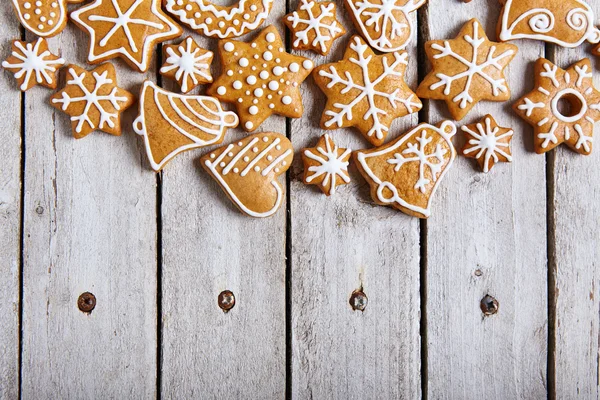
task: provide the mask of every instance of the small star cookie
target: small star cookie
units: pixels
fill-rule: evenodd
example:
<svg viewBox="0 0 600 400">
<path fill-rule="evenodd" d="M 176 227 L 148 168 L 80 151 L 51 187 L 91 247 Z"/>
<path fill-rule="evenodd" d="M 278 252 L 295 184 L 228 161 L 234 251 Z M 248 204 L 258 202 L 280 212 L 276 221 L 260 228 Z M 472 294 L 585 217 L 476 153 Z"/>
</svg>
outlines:
<svg viewBox="0 0 600 400">
<path fill-rule="evenodd" d="M 67 3 L 80 3 L 86 0 L 12 0 L 13 6 L 21 24 L 28 30 L 38 36 L 45 38 L 53 37 L 61 33 L 67 24 L 68 16 Z"/>
<path fill-rule="evenodd" d="M 473 124 L 464 126 L 460 129 L 465 133 L 466 141 L 461 153 L 468 158 L 475 158 L 483 172 L 488 173 L 497 162 L 512 162 L 511 143 L 514 132 L 512 129 L 500 127 L 491 115 L 486 115 L 480 122 Z"/>
<path fill-rule="evenodd" d="M 336 14 L 336 4 L 332 1 L 317 2 L 312 0 L 300 0 L 297 10 L 292 13 L 285 16 L 283 21 L 293 34 L 292 47 L 296 50 L 312 50 L 322 55 L 326 55 L 330 52 L 331 46 L 336 39 L 345 34 L 345 29 L 337 19 Z"/>
<path fill-rule="evenodd" d="M 543 58 L 538 60 L 535 66 L 535 89 L 520 99 L 512 107 L 518 115 L 534 127 L 534 141 L 535 151 L 539 154 L 549 151 L 563 143 L 580 154 L 589 155 L 592 151 L 594 125 L 600 120 L 600 92 L 593 85 L 592 65 L 589 59 L 584 59 L 574 64 L 565 71 L 559 68 L 551 62 Z"/>
<path fill-rule="evenodd" d="M 350 178 L 348 174 L 348 166 L 352 151 L 350 149 L 338 148 L 328 134 L 324 134 L 319 140 L 316 147 L 312 148 L 307 148 L 302 151 L 302 157 L 304 165 L 304 184 L 318 185 L 321 190 L 328 196 L 336 193 L 336 187 L 350 183 Z"/>
<path fill-rule="evenodd" d="M 70 115 L 71 119 L 74 137 L 78 139 L 85 137 L 94 130 L 100 130 L 113 135 L 121 135 L 120 114 L 132 105 L 135 99 L 132 94 L 118 87 L 115 69 L 111 63 L 105 63 L 92 71 L 88 71 L 75 65 L 67 66 L 68 74 L 66 86 L 50 98 L 50 105 Z"/>
<path fill-rule="evenodd" d="M 230 40 L 220 40 L 219 45 L 219 52 L 223 66 L 223 74 L 208 88 L 207 93 L 224 102 L 235 103 L 243 128 L 247 131 L 255 131 L 272 113 L 292 118 L 300 118 L 303 113 L 302 97 L 299 86 L 307 77 L 314 67 L 313 62 L 306 58 L 286 53 L 281 37 L 274 26 L 268 26 L 250 43 Z"/>
<path fill-rule="evenodd" d="M 516 55 L 518 50 L 517 46 L 489 41 L 479 21 L 474 18 L 464 25 L 456 39 L 448 40 L 434 40 L 426 43 L 426 53 L 433 66 L 433 70 L 426 77 L 417 89 L 417 95 L 422 98 L 441 100 L 446 100 L 450 113 L 455 120 L 462 120 L 479 101 L 486 100 L 501 102 L 510 100 L 510 91 L 504 75 L 504 70 Z"/>
<path fill-rule="evenodd" d="M 213 81 L 210 71 L 210 66 L 212 62 L 214 54 L 207 50 L 202 49 L 190 36 L 185 39 L 179 45 L 168 45 L 163 47 L 163 51 L 165 62 L 160 70 L 160 74 L 165 77 L 176 80 L 180 86 L 183 93 L 188 93 L 196 87 L 201 84 L 209 83 Z"/>
<path fill-rule="evenodd" d="M 93 2 L 74 11 L 70 16 L 72 21 L 81 29 L 88 32 L 91 41 L 88 56 L 88 63 L 95 64 L 118 57 L 122 58 L 132 68 L 145 72 L 149 69 L 152 55 L 156 44 L 181 36 L 183 30 L 161 9 L 160 0 L 94 0 Z"/>
<path fill-rule="evenodd" d="M 2 63 L 2 67 L 13 73 L 19 85 L 21 91 L 26 91 L 38 84 L 51 89 L 56 89 L 57 84 L 56 75 L 59 69 L 64 65 L 65 61 L 61 58 L 53 54 L 49 51 L 47 42 L 44 38 L 39 38 L 34 42 L 29 43 L 17 40 L 13 41 L 11 55 Z"/>
<path fill-rule="evenodd" d="M 321 66 L 315 69 L 313 76 L 320 89 L 324 92 L 328 99 L 321 121 L 321 128 L 331 130 L 344 127 L 356 127 L 370 143 L 376 146 L 383 144 L 393 120 L 419 111 L 422 107 L 421 101 L 405 82 L 404 76 L 408 61 L 408 52 L 398 52 L 377 56 L 369 46 L 358 36 L 353 36 L 342 61 Z"/>
</svg>

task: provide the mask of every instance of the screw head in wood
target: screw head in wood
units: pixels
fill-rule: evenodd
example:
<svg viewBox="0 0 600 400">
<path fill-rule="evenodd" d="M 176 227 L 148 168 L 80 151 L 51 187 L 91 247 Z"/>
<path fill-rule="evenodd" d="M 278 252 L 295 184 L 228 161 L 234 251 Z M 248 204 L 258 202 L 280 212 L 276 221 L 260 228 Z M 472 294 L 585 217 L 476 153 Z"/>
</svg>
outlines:
<svg viewBox="0 0 600 400">
<path fill-rule="evenodd" d="M 499 309 L 499 304 L 497 300 L 493 297 L 489 295 L 487 295 L 481 300 L 480 305 L 480 307 L 483 313 L 487 316 L 492 315 L 497 313 Z"/>
<path fill-rule="evenodd" d="M 363 311 L 366 309 L 368 302 L 368 298 L 366 294 L 360 289 L 358 290 L 355 290 L 352 294 L 350 298 L 349 303 L 354 311 Z"/>
<path fill-rule="evenodd" d="M 228 290 L 225 290 L 220 293 L 218 297 L 218 304 L 221 309 L 225 312 L 227 312 L 231 310 L 235 305 L 235 296 L 232 291 Z"/>
<path fill-rule="evenodd" d="M 79 310 L 85 313 L 91 313 L 94 309 L 96 305 L 96 298 L 93 294 L 89 292 L 82 293 L 79 297 L 77 302 Z"/>
</svg>

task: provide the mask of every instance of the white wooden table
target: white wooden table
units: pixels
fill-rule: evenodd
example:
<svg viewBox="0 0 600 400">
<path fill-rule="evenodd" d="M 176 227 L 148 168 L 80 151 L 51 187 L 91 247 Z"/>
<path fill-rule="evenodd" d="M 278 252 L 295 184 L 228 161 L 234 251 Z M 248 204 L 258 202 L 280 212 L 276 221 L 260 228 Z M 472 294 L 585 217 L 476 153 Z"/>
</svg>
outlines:
<svg viewBox="0 0 600 400">
<path fill-rule="evenodd" d="M 197 162 L 205 150 L 178 156 L 159 176 L 151 172 L 140 140 L 130 129 L 137 107 L 127 112 L 122 138 L 97 132 L 79 141 L 72 138 L 68 118 L 47 105 L 51 91 L 37 87 L 21 95 L 10 73 L 3 72 L 0 81 L 0 108 L 3 112 L 0 136 L 0 399 L 116 398 L 383 399 L 484 399 L 599 398 L 600 248 L 600 148 L 586 158 L 561 147 L 545 156 L 533 154 L 532 129 L 511 113 L 511 103 L 479 103 L 463 123 L 472 123 L 488 112 L 515 131 L 513 164 L 500 164 L 488 175 L 478 172 L 472 161 L 459 157 L 435 197 L 432 218 L 423 222 L 372 203 L 367 184 L 352 167 L 353 182 L 329 199 L 301 182 L 302 165 L 297 160 L 287 176 L 287 206 L 267 221 L 242 217 Z M 408 50 L 411 57 L 408 79 L 413 88 L 428 70 L 423 45 L 426 40 L 453 38 L 468 19 L 478 17 L 493 40 L 499 9 L 498 0 L 431 0 L 414 18 L 419 28 Z M 532 89 L 533 62 L 543 55 L 564 68 L 589 54 L 590 45 L 570 50 L 522 40 L 518 57 L 507 70 L 514 100 Z M 261 129 L 287 133 L 297 150 L 314 144 L 322 132 L 318 125 L 325 99 L 310 79 L 302 87 L 307 112 L 299 121 L 272 117 Z M 69 62 L 84 66 L 88 37 L 72 25 L 49 43 Z M 12 38 L 34 39 L 20 27 L 7 0 L 0 5 L 0 55 L 7 57 Z M 444 104 L 430 101 L 422 113 L 395 121 L 392 138 L 421 121 L 436 123 L 450 117 Z M 174 91 L 177 86 L 157 76 L 158 52 L 151 71 L 143 76 L 116 61 L 120 84 L 136 94 L 143 79 L 151 79 Z M 335 132 L 336 143 L 356 149 L 369 146 L 355 130 Z M 328 58 L 304 52 L 318 64 L 340 59 L 351 34 L 339 40 Z M 297 3 L 277 0 L 269 20 L 283 32 L 281 17 Z M 79 294 L 90 291 L 98 298 L 96 308 L 88 315 L 77 308 Z M 236 295 L 236 306 L 225 314 L 217 304 L 218 294 L 229 289 Z M 361 289 L 369 297 L 365 312 L 354 311 L 348 301 L 353 292 Z M 480 303 L 487 294 L 499 303 L 497 314 L 484 315 Z M 350 32 L 355 32 L 339 0 L 341 18 Z M 195 37 L 214 51 L 217 41 Z M 228 135 L 227 142 L 245 135 L 237 129 Z M 600 61 L 595 60 L 596 83 L 600 87 Z M 600 16 L 600 1 L 590 1 Z"/>
</svg>

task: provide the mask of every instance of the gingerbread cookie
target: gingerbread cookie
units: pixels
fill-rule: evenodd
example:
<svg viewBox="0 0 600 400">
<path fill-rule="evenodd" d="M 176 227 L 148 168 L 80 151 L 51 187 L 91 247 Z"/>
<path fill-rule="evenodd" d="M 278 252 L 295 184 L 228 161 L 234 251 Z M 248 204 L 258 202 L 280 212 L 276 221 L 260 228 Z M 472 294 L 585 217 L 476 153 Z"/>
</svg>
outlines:
<svg viewBox="0 0 600 400">
<path fill-rule="evenodd" d="M 404 79 L 405 70 L 408 64 L 408 53 L 400 52 L 377 56 L 369 46 L 358 36 L 353 36 L 342 61 L 317 67 L 313 73 L 314 80 L 328 98 L 327 104 L 321 120 L 321 126 L 324 130 L 355 126 L 369 142 L 376 146 L 383 144 L 393 120 L 419 111 L 422 107 L 421 101 L 407 85 Z"/>
<path fill-rule="evenodd" d="M 304 167 L 304 184 L 318 185 L 321 190 L 328 196 L 335 194 L 337 186 L 348 184 L 350 180 L 348 173 L 349 160 L 352 152 L 350 149 L 338 148 L 328 134 L 324 134 L 319 140 L 316 147 L 303 149 L 302 156 Z"/>
<path fill-rule="evenodd" d="M 202 49 L 191 37 L 188 37 L 178 45 L 168 45 L 163 47 L 163 51 L 165 62 L 160 70 L 161 75 L 168 78 L 176 80 L 180 86 L 183 93 L 187 93 L 196 87 L 201 84 L 209 83 L 213 81 L 210 71 L 210 66 L 212 62 L 214 54 L 207 50 Z"/>
<path fill-rule="evenodd" d="M 70 115 L 71 119 L 74 137 L 78 139 L 86 136 L 94 130 L 100 130 L 113 135 L 121 135 L 120 114 L 132 105 L 135 99 L 133 95 L 117 86 L 116 72 L 113 64 L 105 63 L 92 71 L 88 71 L 75 65 L 68 65 L 67 84 L 64 89 L 54 94 L 50 99 L 50 105 Z"/>
<path fill-rule="evenodd" d="M 259 218 L 272 216 L 284 201 L 284 189 L 277 179 L 279 175 L 284 174 L 290 166 L 293 159 L 293 149 L 290 141 L 283 135 L 276 133 L 261 133 L 249 136 L 238 142 L 220 148 L 202 157 L 201 162 L 203 167 L 220 185 L 227 195 L 241 211 L 250 216 Z"/>
<path fill-rule="evenodd" d="M 593 132 L 595 123 L 600 121 L 600 91 L 596 90 L 593 84 L 592 66 L 590 60 L 584 59 L 574 64 L 565 71 L 559 68 L 551 62 L 545 59 L 539 59 L 535 66 L 535 89 L 516 102 L 513 107 L 520 116 L 534 127 L 535 136 L 534 141 L 535 151 L 540 154 L 551 150 L 562 143 L 566 144 L 572 149 L 580 154 L 589 155 L 592 150 Z"/>
<path fill-rule="evenodd" d="M 455 125 L 448 120 L 436 127 L 428 124 L 421 124 L 409 132 L 383 147 L 355 152 L 354 157 L 360 172 L 370 185 L 372 198 L 378 205 L 391 206 L 409 215 L 421 218 L 428 218 L 431 213 L 431 200 L 437 188 L 456 156 L 456 152 L 451 140 L 456 131 Z"/>
<path fill-rule="evenodd" d="M 241 36 L 258 28 L 267 18 L 271 10 L 274 0 L 242 0 L 230 6 L 215 5 L 211 0 L 163 0 L 165 9 L 172 14 L 181 22 L 197 32 L 206 36 L 222 39 Z"/>
<path fill-rule="evenodd" d="M 283 21 L 292 33 L 292 47 L 296 50 L 312 50 L 322 55 L 326 55 L 330 52 L 331 46 L 336 39 L 346 33 L 345 29 L 337 19 L 336 14 L 336 4 L 332 1 L 317 2 L 313 0 L 299 0 L 298 9 L 292 13 L 285 16 Z"/>
<path fill-rule="evenodd" d="M 473 124 L 464 126 L 460 129 L 465 133 L 466 141 L 461 153 L 468 158 L 475 158 L 483 172 L 488 173 L 494 165 L 499 162 L 512 162 L 511 143 L 514 132 L 512 129 L 500 127 L 491 115 L 486 115 L 480 122 Z"/>
<path fill-rule="evenodd" d="M 145 72 L 149 69 L 151 58 L 156 44 L 178 37 L 182 34 L 182 29 L 162 11 L 159 0 L 94 0 L 93 2 L 71 13 L 71 19 L 76 25 L 89 34 L 91 42 L 87 60 L 92 64 L 97 64 L 118 57 L 122 58 L 132 68 Z"/>
<path fill-rule="evenodd" d="M 80 3 L 86 0 L 11 0 L 21 24 L 28 30 L 38 36 L 46 38 L 55 36 L 61 32 L 65 27 L 67 23 L 67 3 Z"/>
<path fill-rule="evenodd" d="M 59 69 L 64 65 L 65 61 L 61 58 L 53 54 L 49 51 L 47 42 L 44 38 L 39 38 L 34 42 L 29 43 L 17 40 L 13 41 L 11 54 L 8 59 L 2 62 L 2 67 L 13 73 L 22 91 L 26 91 L 38 84 L 51 89 L 56 89 L 57 84 L 56 75 Z"/>
<path fill-rule="evenodd" d="M 456 120 L 462 120 L 479 101 L 486 100 L 500 102 L 510 100 L 510 91 L 504 75 L 504 70 L 516 55 L 519 48 L 513 45 L 491 42 L 487 37 L 479 21 L 473 18 L 464 25 L 457 38 L 452 40 L 436 40 L 427 42 L 425 46 L 427 55 L 433 65 L 433 69 L 419 86 L 416 94 L 422 98 L 445 100 L 452 116 Z"/>
<path fill-rule="evenodd" d="M 235 128 L 238 124 L 238 118 L 235 113 L 223 110 L 220 104 L 215 98 L 206 96 L 189 96 L 173 93 L 160 88 L 151 81 L 145 81 L 140 94 L 140 113 L 133 125 L 135 133 L 143 136 L 147 154 L 152 168 L 158 172 L 174 157 L 181 152 L 221 143 L 228 128 Z"/>
<path fill-rule="evenodd" d="M 411 39 L 413 32 L 413 25 L 410 13 L 414 12 L 426 3 L 426 0 L 345 0 L 346 7 L 356 27 L 367 41 L 371 47 L 383 52 L 391 52 L 405 49 Z"/>
<path fill-rule="evenodd" d="M 243 128 L 247 131 L 255 131 L 272 113 L 292 118 L 299 118 L 303 112 L 302 98 L 299 86 L 307 77 L 314 67 L 313 62 L 308 59 L 286 53 L 282 39 L 274 26 L 268 26 L 250 43 L 228 40 L 219 41 L 219 52 L 223 67 L 223 73 L 209 88 L 207 93 L 225 102 L 236 104 L 237 109 Z"/>
<path fill-rule="evenodd" d="M 596 43 L 600 42 L 600 30 L 595 27 L 595 18 L 594 13 L 590 6 L 583 0 L 500 0 L 503 6 L 498 25 L 498 36 L 501 41 L 506 41 L 518 39 L 531 39 L 540 40 L 557 44 L 561 46 L 572 48 L 577 47 L 585 41 Z"/>
</svg>

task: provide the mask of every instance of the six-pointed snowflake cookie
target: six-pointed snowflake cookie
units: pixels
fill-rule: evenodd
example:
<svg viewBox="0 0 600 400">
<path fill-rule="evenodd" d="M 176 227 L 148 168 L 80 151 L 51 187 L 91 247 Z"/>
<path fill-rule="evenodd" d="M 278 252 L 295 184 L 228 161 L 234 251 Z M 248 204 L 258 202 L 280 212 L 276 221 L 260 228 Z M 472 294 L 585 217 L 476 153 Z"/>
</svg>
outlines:
<svg viewBox="0 0 600 400">
<path fill-rule="evenodd" d="M 348 184 L 350 180 L 348 173 L 349 160 L 352 152 L 350 149 L 338 148 L 328 134 L 324 134 L 319 140 L 316 147 L 303 149 L 302 156 L 304 167 L 304 184 L 318 185 L 321 190 L 328 196 L 335 194 L 337 186 Z"/>
<path fill-rule="evenodd" d="M 249 136 L 238 142 L 224 146 L 213 151 L 201 158 L 201 163 L 203 167 L 219 184 L 227 195 L 242 212 L 252 217 L 261 218 L 272 216 L 282 204 L 284 199 L 284 189 L 277 179 L 281 175 L 285 173 L 290 166 L 294 155 L 291 142 L 283 135 L 276 133 L 262 133 Z"/>
<path fill-rule="evenodd" d="M 68 17 L 67 3 L 80 3 L 86 0 L 12 0 L 15 11 L 22 25 L 28 30 L 38 36 L 46 38 L 52 37 L 62 32 L 67 23 Z"/>
<path fill-rule="evenodd" d="M 215 5 L 212 0 L 163 0 L 165 9 L 172 14 L 181 22 L 197 32 L 206 36 L 222 39 L 226 38 L 237 37 L 256 29 L 265 21 L 271 10 L 274 0 L 241 0 L 230 6 Z"/>
<path fill-rule="evenodd" d="M 384 146 L 370 150 L 356 151 L 354 157 L 359 171 L 370 185 L 372 198 L 378 205 L 391 206 L 409 215 L 421 218 L 428 218 L 431 213 L 431 200 L 436 191 L 438 186 L 455 158 L 456 152 L 451 140 L 456 132 L 456 127 L 452 122 L 446 121 L 437 126 L 426 124 L 421 124 L 406 134 Z"/>
<path fill-rule="evenodd" d="M 107 63 L 98 67 L 92 71 L 88 71 L 75 65 L 67 65 L 67 83 L 65 88 L 53 95 L 50 99 L 50 105 L 70 115 L 74 137 L 78 139 L 86 136 L 94 130 L 100 130 L 113 135 L 121 135 L 120 114 L 132 105 L 135 99 L 133 95 L 117 86 L 116 73 L 113 64 Z"/>
<path fill-rule="evenodd" d="M 518 39 L 534 39 L 554 43 L 564 47 L 574 48 L 586 41 L 597 44 L 600 40 L 600 30 L 594 26 L 596 19 L 592 9 L 584 0 L 562 0 L 558 1 L 546 0 L 501 0 L 503 6 L 498 27 L 498 36 L 501 41 L 506 41 Z"/>
<path fill-rule="evenodd" d="M 180 86 L 183 93 L 188 93 L 196 87 L 201 84 L 209 83 L 213 81 L 210 71 L 210 66 L 212 62 L 214 54 L 207 50 L 202 49 L 191 37 L 188 37 L 179 44 L 175 45 L 168 45 L 163 47 L 164 63 L 160 70 L 160 74 L 165 77 L 176 80 Z"/>
<path fill-rule="evenodd" d="M 269 26 L 259 33 L 257 37 L 249 43 L 230 40 L 221 40 L 218 45 L 223 68 L 222 73 L 206 92 L 222 101 L 235 104 L 243 127 L 247 131 L 255 131 L 272 113 L 292 118 L 302 117 L 303 109 L 300 85 L 308 76 L 314 67 L 313 62 L 306 58 L 289 54 L 285 50 L 283 42 L 275 26 Z"/>
<path fill-rule="evenodd" d="M 56 76 L 59 69 L 64 65 L 65 61 L 61 58 L 53 54 L 49 51 L 47 42 L 44 38 L 39 38 L 34 42 L 29 43 L 17 40 L 13 41 L 11 54 L 6 60 L 2 62 L 2 67 L 9 71 L 13 72 L 21 90 L 26 91 L 38 84 L 55 90 L 57 85 Z"/>
<path fill-rule="evenodd" d="M 92 64 L 97 64 L 107 60 L 119 57 L 125 61 L 133 68 L 145 73 L 150 68 L 150 61 L 156 44 L 178 37 L 182 34 L 182 30 L 161 8 L 161 0 L 96 0 L 71 13 L 71 20 L 90 35 L 90 46 L 87 60 Z"/>
<path fill-rule="evenodd" d="M 480 167 L 485 173 L 489 172 L 494 165 L 499 162 L 512 162 L 511 143 L 513 137 L 514 131 L 509 128 L 499 127 L 494 118 L 490 115 L 486 115 L 480 122 L 473 124 L 464 126 L 461 128 L 465 135 L 466 139 L 462 152 L 465 157 L 476 159 Z"/>
<path fill-rule="evenodd" d="M 600 92 L 593 85 L 593 70 L 589 59 L 584 59 L 574 64 L 565 71 L 561 69 L 546 59 L 538 59 L 535 68 L 535 89 L 516 102 L 513 106 L 514 110 L 526 121 L 534 127 L 534 144 L 536 152 L 541 154 L 551 150 L 562 143 L 566 144 L 575 151 L 581 154 L 588 155 L 592 152 L 593 132 L 595 123 L 600 121 Z"/>
<path fill-rule="evenodd" d="M 383 144 L 393 120 L 419 111 L 422 107 L 421 101 L 405 82 L 404 76 L 408 61 L 408 55 L 405 51 L 377 56 L 369 46 L 358 36 L 353 36 L 342 61 L 317 67 L 313 73 L 314 80 L 328 98 L 327 104 L 321 120 L 322 129 L 333 129 L 354 126 L 361 132 L 370 143 L 376 146 Z"/>
<path fill-rule="evenodd" d="M 489 41 L 479 21 L 472 18 L 462 29 L 456 39 L 450 40 L 434 40 L 426 43 L 426 53 L 433 66 L 433 71 L 428 74 L 417 90 L 418 96 L 422 98 L 445 100 L 448 105 L 450 113 L 455 120 L 462 120 L 474 106 L 481 100 L 487 100 L 499 102 L 510 100 L 510 90 L 504 75 L 504 70 L 515 56 L 518 50 L 516 46 L 509 44 L 497 43 Z"/>
<path fill-rule="evenodd" d="M 298 9 L 292 13 L 285 16 L 282 20 L 288 27 L 292 33 L 292 47 L 297 50 L 312 50 L 322 55 L 328 54 L 335 39 L 341 36 L 346 32 L 341 23 L 337 20 L 336 13 L 336 4 L 332 1 L 327 1 L 319 2 L 312 0 L 299 0 Z"/>
<path fill-rule="evenodd" d="M 426 0 L 345 0 L 346 7 L 356 27 L 371 46 L 376 49 L 383 52 L 391 52 L 405 49 L 409 42 L 413 34 L 413 25 L 412 18 L 409 14 L 414 12 L 426 3 Z"/>
</svg>

